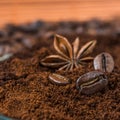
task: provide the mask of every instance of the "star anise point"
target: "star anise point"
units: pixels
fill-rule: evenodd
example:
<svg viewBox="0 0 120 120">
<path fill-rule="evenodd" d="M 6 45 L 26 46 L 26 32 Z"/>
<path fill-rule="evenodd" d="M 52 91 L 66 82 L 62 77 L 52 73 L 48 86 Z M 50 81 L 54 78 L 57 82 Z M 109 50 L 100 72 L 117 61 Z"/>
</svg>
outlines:
<svg viewBox="0 0 120 120">
<path fill-rule="evenodd" d="M 87 61 L 93 60 L 93 57 L 87 57 L 87 55 L 91 53 L 93 50 L 97 42 L 96 40 L 93 40 L 87 43 L 79 49 L 79 45 L 80 41 L 78 37 L 75 40 L 72 44 L 72 46 L 67 39 L 67 38 L 64 37 L 56 34 L 54 40 L 54 47 L 56 51 L 57 51 L 59 55 L 50 55 L 41 60 L 41 63 L 42 65 L 54 68 L 59 68 L 59 70 L 73 70 L 73 68 L 78 68 L 82 65 Z"/>
</svg>

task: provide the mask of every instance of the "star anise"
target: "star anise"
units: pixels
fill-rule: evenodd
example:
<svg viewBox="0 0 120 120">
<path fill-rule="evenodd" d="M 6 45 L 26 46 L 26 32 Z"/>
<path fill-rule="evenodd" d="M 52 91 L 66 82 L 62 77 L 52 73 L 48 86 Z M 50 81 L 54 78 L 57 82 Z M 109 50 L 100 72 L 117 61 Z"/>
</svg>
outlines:
<svg viewBox="0 0 120 120">
<path fill-rule="evenodd" d="M 96 40 L 91 41 L 87 43 L 80 49 L 79 48 L 79 42 L 80 42 L 79 38 L 76 38 L 72 45 L 70 44 L 66 38 L 59 35 L 55 35 L 54 42 L 54 46 L 55 50 L 60 54 L 58 55 L 50 55 L 41 60 L 41 64 L 48 67 L 56 68 L 56 67 L 60 69 L 58 70 L 73 70 L 71 69 L 80 67 L 85 64 L 85 62 L 92 60 L 93 60 L 93 57 L 87 57 L 87 55 L 91 53 L 93 50 L 96 44 Z"/>
</svg>

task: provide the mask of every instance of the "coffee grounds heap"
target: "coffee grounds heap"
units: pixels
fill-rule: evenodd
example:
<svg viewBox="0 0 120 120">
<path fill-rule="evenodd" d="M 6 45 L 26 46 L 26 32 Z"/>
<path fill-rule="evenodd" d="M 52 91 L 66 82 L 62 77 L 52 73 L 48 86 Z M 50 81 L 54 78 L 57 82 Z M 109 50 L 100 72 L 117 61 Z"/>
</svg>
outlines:
<svg viewBox="0 0 120 120">
<path fill-rule="evenodd" d="M 92 20 L 87 22 L 69 22 L 47 23 L 40 21 L 36 22 L 22 25 L 15 25 L 11 24 L 7 25 L 2 29 L 0 31 L 0 54 L 1 56 L 7 53 L 11 53 L 15 54 L 8 59 L 4 61 L 0 62 L 0 113 L 15 119 L 26 120 L 41 120 L 45 119 L 74 120 L 78 120 L 83 119 L 88 120 L 101 119 L 118 120 L 120 117 L 120 68 L 120 39 L 120 30 L 117 28 L 120 27 L 120 24 L 117 20 L 113 21 L 105 22 L 97 20 Z M 75 81 L 82 75 L 86 73 L 94 70 L 93 61 L 80 68 L 76 68 L 71 71 L 57 71 L 57 69 L 53 69 L 44 67 L 40 64 L 40 60 L 46 56 L 55 53 L 53 46 L 53 37 L 54 33 L 56 33 L 66 37 L 71 41 L 68 42 L 72 43 L 74 39 L 77 35 L 81 41 L 81 46 L 90 40 L 95 39 L 97 40 L 97 44 L 93 53 L 92 54 L 94 57 L 98 54 L 104 51 L 110 53 L 113 57 L 115 61 L 115 67 L 112 73 L 107 73 L 108 79 L 108 87 L 104 90 L 96 93 L 92 95 L 80 95 L 76 88 Z M 51 83 L 48 79 L 48 75 L 54 72 L 64 76 L 71 80 L 71 83 L 64 86 L 59 86 Z"/>
</svg>

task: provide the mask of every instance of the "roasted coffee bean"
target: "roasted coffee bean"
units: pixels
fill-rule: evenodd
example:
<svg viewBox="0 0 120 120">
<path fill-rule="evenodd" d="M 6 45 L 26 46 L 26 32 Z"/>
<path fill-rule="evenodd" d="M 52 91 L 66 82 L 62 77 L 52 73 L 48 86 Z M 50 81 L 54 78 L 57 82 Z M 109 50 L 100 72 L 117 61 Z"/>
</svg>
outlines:
<svg viewBox="0 0 120 120">
<path fill-rule="evenodd" d="M 89 72 L 79 77 L 76 82 L 76 86 L 80 93 L 88 95 L 93 94 L 97 92 L 102 90 L 103 89 L 107 86 L 108 82 L 106 75 L 102 72 L 98 71 L 91 71 L 93 72 Z"/>
<path fill-rule="evenodd" d="M 52 74 L 50 74 L 49 77 L 48 77 L 51 82 L 57 84 L 61 85 L 65 85 L 70 83 L 70 80 L 67 78 L 61 75 L 54 73 Z"/>
<path fill-rule="evenodd" d="M 99 70 L 105 72 L 110 72 L 108 73 L 112 72 L 112 71 L 114 68 L 114 61 L 111 55 L 108 53 L 103 52 L 103 53 L 100 54 L 95 57 L 94 62 L 94 66 L 95 70 Z"/>
</svg>

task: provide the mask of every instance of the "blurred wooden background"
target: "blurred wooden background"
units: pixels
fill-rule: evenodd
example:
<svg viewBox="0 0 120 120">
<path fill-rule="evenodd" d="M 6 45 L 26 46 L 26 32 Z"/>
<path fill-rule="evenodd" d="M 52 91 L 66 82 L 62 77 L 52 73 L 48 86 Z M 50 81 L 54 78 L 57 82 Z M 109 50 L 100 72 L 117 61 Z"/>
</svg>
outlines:
<svg viewBox="0 0 120 120">
<path fill-rule="evenodd" d="M 97 17 L 97 18 L 104 19 L 110 19 L 116 16 L 119 16 L 120 14 L 120 0 L 0 0 L 0 25 L 2 25 L 6 23 L 22 23 L 30 21 L 34 21 L 38 19 L 41 19 L 47 21 L 51 21 L 70 20 L 86 20 Z"/>
</svg>

